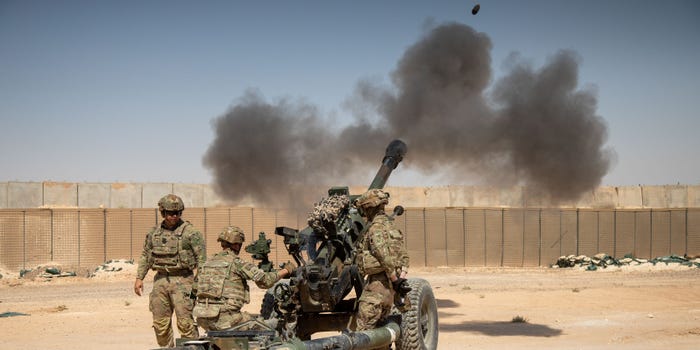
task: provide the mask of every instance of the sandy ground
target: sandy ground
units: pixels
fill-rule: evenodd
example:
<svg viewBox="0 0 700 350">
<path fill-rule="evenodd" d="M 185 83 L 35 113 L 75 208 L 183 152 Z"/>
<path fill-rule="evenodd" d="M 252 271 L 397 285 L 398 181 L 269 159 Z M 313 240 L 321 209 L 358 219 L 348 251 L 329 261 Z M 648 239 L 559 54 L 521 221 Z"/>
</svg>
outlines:
<svg viewBox="0 0 700 350">
<path fill-rule="evenodd" d="M 439 308 L 439 349 L 503 349 L 508 348 L 531 349 L 699 349 L 700 344 L 700 268 L 656 265 L 596 270 L 538 268 L 534 269 L 439 268 L 412 270 L 412 276 L 425 278 L 431 283 Z M 0 313 L 17 312 L 28 315 L 0 318 L 0 349 L 151 349 L 157 347 L 151 328 L 151 316 L 148 310 L 148 296 L 140 297 L 133 294 L 133 268 L 116 272 L 102 273 L 93 277 L 27 278 L 5 277 L 0 280 Z M 263 292 L 252 286 L 252 303 L 245 309 L 252 313 L 258 312 Z M 523 318 L 528 322 L 512 322 L 515 317 Z M 145 292 L 150 292 L 152 284 L 148 281 Z"/>
</svg>

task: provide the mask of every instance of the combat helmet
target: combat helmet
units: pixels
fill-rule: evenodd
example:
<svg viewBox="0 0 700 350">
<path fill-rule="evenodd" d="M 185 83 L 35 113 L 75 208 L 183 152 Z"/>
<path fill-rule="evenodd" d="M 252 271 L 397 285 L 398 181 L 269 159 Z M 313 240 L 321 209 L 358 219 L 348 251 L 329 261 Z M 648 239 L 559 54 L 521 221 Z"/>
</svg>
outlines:
<svg viewBox="0 0 700 350">
<path fill-rule="evenodd" d="M 380 189 L 370 189 L 359 197 L 354 201 L 354 205 L 359 209 L 366 209 L 386 205 L 388 205 L 389 193 L 385 192 Z"/>
<path fill-rule="evenodd" d="M 245 240 L 245 236 L 243 230 L 236 226 L 227 226 L 219 235 L 217 241 L 224 241 L 232 244 L 237 243 L 242 244 Z"/>
<path fill-rule="evenodd" d="M 166 211 L 183 211 L 185 208 L 183 200 L 179 196 L 172 194 L 168 194 L 160 199 L 158 203 L 159 211 L 163 212 Z"/>
</svg>

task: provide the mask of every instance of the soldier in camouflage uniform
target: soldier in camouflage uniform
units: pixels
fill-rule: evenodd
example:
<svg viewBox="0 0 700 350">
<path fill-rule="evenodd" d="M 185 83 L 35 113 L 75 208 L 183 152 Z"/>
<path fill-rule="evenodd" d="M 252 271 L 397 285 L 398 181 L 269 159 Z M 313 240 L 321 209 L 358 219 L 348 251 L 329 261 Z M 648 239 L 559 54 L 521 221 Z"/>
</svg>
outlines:
<svg viewBox="0 0 700 350">
<path fill-rule="evenodd" d="M 254 281 L 258 287 L 265 289 L 272 287 L 277 281 L 290 275 L 294 268 L 294 264 L 286 263 L 280 271 L 265 272 L 250 262 L 243 261 L 239 256 L 240 249 L 245 239 L 244 232 L 236 226 L 228 226 L 220 233 L 218 240 L 221 244 L 223 251 L 210 258 L 200 269 L 197 283 L 195 287 L 197 298 L 193 313 L 199 325 L 206 330 L 224 330 L 253 319 L 252 315 L 240 310 L 244 305 L 250 302 L 248 280 Z"/>
<path fill-rule="evenodd" d="M 404 246 L 404 239 L 403 234 L 394 224 L 393 220 L 385 212 L 385 207 L 388 203 L 389 194 L 379 189 L 371 189 L 356 199 L 354 205 L 369 222 L 369 226 L 360 243 L 359 250 L 358 265 L 366 278 L 367 283 L 359 299 L 356 321 L 358 331 L 376 328 L 389 314 L 397 292 L 404 296 L 410 289 L 405 278 L 409 264 L 409 258 Z"/>
<path fill-rule="evenodd" d="M 173 311 L 176 316 L 176 321 L 181 337 L 194 339 L 200 336 L 192 315 L 193 301 L 189 296 L 195 279 L 194 270 L 205 262 L 206 258 L 205 244 L 202 234 L 190 223 L 181 219 L 182 212 L 185 208 L 181 198 L 173 194 L 169 194 L 160 199 L 158 206 L 163 219 L 160 226 L 152 228 L 146 235 L 143 251 L 140 257 L 134 289 L 135 293 L 141 297 L 143 290 L 143 281 L 150 268 L 157 272 L 154 278 L 153 289 L 149 297 L 149 308 L 153 316 L 153 326 L 158 344 L 162 347 L 174 347 L 173 328 L 171 322 Z"/>
</svg>

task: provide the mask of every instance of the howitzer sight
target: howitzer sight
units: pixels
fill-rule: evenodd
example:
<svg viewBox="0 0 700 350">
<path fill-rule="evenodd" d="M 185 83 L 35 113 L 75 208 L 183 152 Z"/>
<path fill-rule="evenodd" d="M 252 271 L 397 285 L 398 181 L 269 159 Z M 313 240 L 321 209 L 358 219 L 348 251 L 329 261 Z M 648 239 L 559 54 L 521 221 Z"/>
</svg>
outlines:
<svg viewBox="0 0 700 350">
<path fill-rule="evenodd" d="M 273 267 L 273 262 L 269 260 L 268 256 L 270 252 L 271 239 L 267 239 L 264 232 L 260 232 L 258 239 L 245 247 L 245 251 L 252 255 L 252 259 L 259 260 L 258 267 L 267 272 L 272 271 Z"/>
</svg>

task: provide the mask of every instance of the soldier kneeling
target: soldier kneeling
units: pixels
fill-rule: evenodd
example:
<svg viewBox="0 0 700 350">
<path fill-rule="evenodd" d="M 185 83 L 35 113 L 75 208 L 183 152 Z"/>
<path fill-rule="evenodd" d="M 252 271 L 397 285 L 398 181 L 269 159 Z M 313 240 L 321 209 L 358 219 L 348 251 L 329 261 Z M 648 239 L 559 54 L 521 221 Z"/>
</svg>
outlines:
<svg viewBox="0 0 700 350">
<path fill-rule="evenodd" d="M 196 302 L 193 312 L 199 325 L 206 330 L 225 330 L 254 319 L 254 317 L 240 309 L 246 304 L 250 302 L 248 280 L 254 281 L 259 288 L 267 289 L 273 286 L 277 281 L 290 275 L 294 268 L 293 263 L 286 263 L 279 271 L 265 272 L 250 262 L 243 261 L 238 255 L 245 238 L 244 232 L 236 226 L 227 226 L 219 235 L 217 241 L 221 242 L 222 252 L 218 253 L 209 259 L 200 269 L 196 287 Z"/>
</svg>

